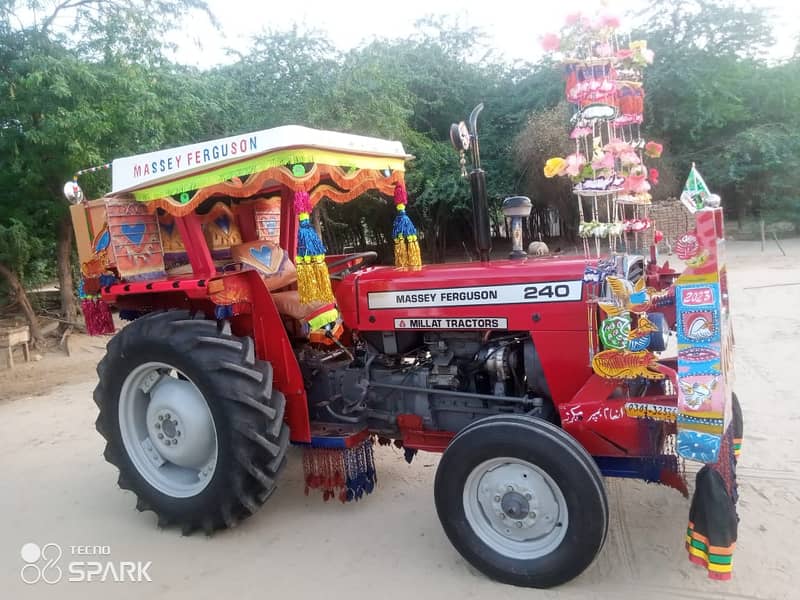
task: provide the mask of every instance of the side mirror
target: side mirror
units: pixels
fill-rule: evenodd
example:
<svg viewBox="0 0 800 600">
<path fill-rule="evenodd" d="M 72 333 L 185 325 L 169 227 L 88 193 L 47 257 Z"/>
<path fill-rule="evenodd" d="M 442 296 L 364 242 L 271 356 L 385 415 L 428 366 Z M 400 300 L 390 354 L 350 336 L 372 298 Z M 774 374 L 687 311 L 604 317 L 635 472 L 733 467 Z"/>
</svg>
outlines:
<svg viewBox="0 0 800 600">
<path fill-rule="evenodd" d="M 78 204 L 84 200 L 84 194 L 82 190 L 78 184 L 74 181 L 70 181 L 65 184 L 63 189 L 63 193 L 65 197 L 70 204 Z"/>
<path fill-rule="evenodd" d="M 457 152 L 464 152 L 468 150 L 470 146 L 470 133 L 466 124 L 463 121 L 457 124 L 455 123 L 451 124 L 450 133 L 450 139 L 453 146 Z"/>
</svg>

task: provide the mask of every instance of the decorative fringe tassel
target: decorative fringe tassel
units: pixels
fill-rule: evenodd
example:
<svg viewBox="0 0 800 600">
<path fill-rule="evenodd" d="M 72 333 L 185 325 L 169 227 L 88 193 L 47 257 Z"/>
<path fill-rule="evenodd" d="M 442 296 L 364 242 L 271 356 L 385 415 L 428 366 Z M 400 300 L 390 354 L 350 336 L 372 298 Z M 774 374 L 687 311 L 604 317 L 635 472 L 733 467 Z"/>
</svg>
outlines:
<svg viewBox="0 0 800 600">
<path fill-rule="evenodd" d="M 405 188 L 402 184 L 398 184 L 395 188 L 394 196 L 397 212 L 394 222 L 392 236 L 395 242 L 395 266 L 400 267 L 420 267 L 422 263 L 417 231 L 406 212 L 407 196 Z"/>
<path fill-rule="evenodd" d="M 335 302 L 325 258 L 326 249 L 310 221 L 311 208 L 308 193 L 302 190 L 295 192 L 295 208 L 298 214 L 299 226 L 296 264 L 297 270 L 299 300 L 306 305 L 314 301 Z"/>
<path fill-rule="evenodd" d="M 116 331 L 108 304 L 101 299 L 96 297 L 86 297 L 81 302 L 81 309 L 83 313 L 88 334 L 92 336 L 108 334 L 112 334 Z"/>
<path fill-rule="evenodd" d="M 696 475 L 696 483 L 690 509 L 689 522 L 686 534 L 686 547 L 690 561 L 706 568 L 709 578 L 726 580 L 732 577 L 732 559 L 736 544 L 738 529 L 738 518 L 736 510 L 738 495 L 735 470 L 736 466 L 734 434 L 734 427 L 730 425 L 722 439 L 717 463 L 705 465 Z"/>
<path fill-rule="evenodd" d="M 374 459 L 372 438 L 370 438 L 351 448 L 320 448 L 308 447 L 304 449 L 303 462 L 306 496 L 312 488 L 322 490 L 324 502 L 336 497 L 342 502 L 359 501 L 364 495 L 372 492 L 377 481 Z"/>
</svg>

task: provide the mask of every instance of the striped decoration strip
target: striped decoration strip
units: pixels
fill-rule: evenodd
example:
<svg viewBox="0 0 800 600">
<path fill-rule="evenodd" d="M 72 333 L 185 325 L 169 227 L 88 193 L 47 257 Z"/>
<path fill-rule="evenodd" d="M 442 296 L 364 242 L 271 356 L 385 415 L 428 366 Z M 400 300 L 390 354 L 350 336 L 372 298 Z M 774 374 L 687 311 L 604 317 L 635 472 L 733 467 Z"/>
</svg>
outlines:
<svg viewBox="0 0 800 600">
<path fill-rule="evenodd" d="M 732 575 L 732 556 L 735 549 L 735 541 L 728 547 L 710 546 L 708 538 L 694 530 L 694 523 L 689 522 L 686 535 L 686 546 L 690 561 L 707 568 L 709 577 L 713 579 L 726 580 L 730 579 Z"/>
</svg>

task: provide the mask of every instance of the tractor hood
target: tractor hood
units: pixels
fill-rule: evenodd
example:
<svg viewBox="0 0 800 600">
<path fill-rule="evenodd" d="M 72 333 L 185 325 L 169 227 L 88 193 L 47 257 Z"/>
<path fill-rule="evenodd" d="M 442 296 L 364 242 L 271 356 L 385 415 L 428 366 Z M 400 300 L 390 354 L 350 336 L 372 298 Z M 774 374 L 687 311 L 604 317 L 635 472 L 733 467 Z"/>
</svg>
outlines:
<svg viewBox="0 0 800 600">
<path fill-rule="evenodd" d="M 522 260 L 507 260 L 484 263 L 440 264 L 414 269 L 375 267 L 362 270 L 346 278 L 336 290 L 337 299 L 344 321 L 350 327 L 357 330 L 442 329 L 484 330 L 489 329 L 530 330 L 538 328 L 550 330 L 585 328 L 585 308 L 583 300 L 583 275 L 588 262 L 582 258 L 541 257 Z"/>
</svg>

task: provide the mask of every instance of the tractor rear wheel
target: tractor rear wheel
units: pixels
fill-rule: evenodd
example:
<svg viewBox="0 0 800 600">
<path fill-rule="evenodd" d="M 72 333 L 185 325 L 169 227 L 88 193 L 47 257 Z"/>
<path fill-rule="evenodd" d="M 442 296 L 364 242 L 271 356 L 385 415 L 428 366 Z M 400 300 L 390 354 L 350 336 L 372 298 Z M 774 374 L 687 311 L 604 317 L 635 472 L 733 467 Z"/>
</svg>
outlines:
<svg viewBox="0 0 800 600">
<path fill-rule="evenodd" d="M 154 510 L 160 526 L 179 525 L 186 535 L 201 527 L 208 535 L 215 530 L 233 526 L 257 511 L 275 489 L 277 474 L 283 466 L 289 441 L 289 428 L 283 421 L 286 398 L 272 387 L 272 369 L 269 363 L 255 359 L 253 339 L 237 337 L 219 328 L 215 321 L 194 318 L 185 310 L 149 314 L 124 327 L 108 344 L 107 353 L 98 366 L 99 383 L 93 395 L 100 412 L 96 422 L 97 431 L 106 439 L 105 458 L 119 469 L 119 486 L 136 494 L 138 511 Z"/>
<path fill-rule="evenodd" d="M 493 416 L 473 422 L 454 438 L 444 453 L 437 470 L 435 482 L 435 499 L 438 515 L 448 538 L 465 559 L 485 574 L 502 582 L 520 586 L 543 588 L 559 585 L 573 579 L 589 566 L 604 544 L 608 523 L 608 505 L 602 478 L 595 463 L 582 446 L 561 429 L 540 419 L 523 416 Z"/>
</svg>

